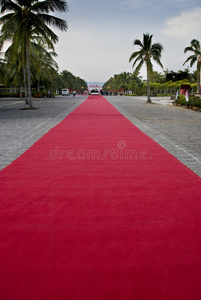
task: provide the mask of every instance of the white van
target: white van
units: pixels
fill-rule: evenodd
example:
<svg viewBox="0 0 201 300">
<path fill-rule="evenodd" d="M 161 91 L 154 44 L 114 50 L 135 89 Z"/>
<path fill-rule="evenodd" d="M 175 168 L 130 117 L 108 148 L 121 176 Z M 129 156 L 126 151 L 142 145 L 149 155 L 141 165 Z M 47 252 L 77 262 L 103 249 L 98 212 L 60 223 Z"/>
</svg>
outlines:
<svg viewBox="0 0 201 300">
<path fill-rule="evenodd" d="M 62 96 L 69 96 L 69 89 L 64 88 L 63 90 L 62 88 Z"/>
</svg>

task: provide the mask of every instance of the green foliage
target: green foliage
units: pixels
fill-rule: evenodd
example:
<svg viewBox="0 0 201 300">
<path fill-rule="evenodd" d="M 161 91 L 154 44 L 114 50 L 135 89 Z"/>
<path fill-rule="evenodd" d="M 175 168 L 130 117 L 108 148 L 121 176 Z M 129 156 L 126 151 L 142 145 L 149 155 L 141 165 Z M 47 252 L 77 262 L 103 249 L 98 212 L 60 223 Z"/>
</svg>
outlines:
<svg viewBox="0 0 201 300">
<path fill-rule="evenodd" d="M 61 82 L 62 84 L 61 89 L 65 87 L 69 89 L 70 90 L 82 91 L 87 90 L 87 84 L 85 80 L 72 74 L 72 73 L 66 70 L 63 70 L 60 75 Z"/>
<path fill-rule="evenodd" d="M 175 104 L 181 106 L 185 106 L 189 108 L 190 107 L 197 107 L 201 108 L 201 99 L 198 97 L 193 96 L 189 96 L 189 101 L 186 101 L 185 95 L 179 95 L 178 99 L 174 101 Z"/>
<path fill-rule="evenodd" d="M 172 81 L 172 82 L 185 80 L 189 80 L 190 78 L 190 74 L 189 69 L 185 69 L 183 72 L 183 70 L 179 70 L 178 72 L 169 71 L 171 72 L 166 73 L 166 81 Z"/>
<path fill-rule="evenodd" d="M 9 41 L 11 44 L 7 62 L 8 67 L 12 67 L 12 71 L 9 75 L 13 80 L 21 88 L 24 77 L 24 89 L 27 85 L 29 107 L 32 107 L 31 90 L 31 75 L 35 74 L 39 82 L 44 73 L 48 73 L 45 75 L 51 77 L 52 70 L 56 67 L 56 63 L 53 59 L 56 53 L 46 51 L 45 47 L 54 51 L 54 44 L 58 42 L 58 36 L 50 29 L 49 25 L 53 25 L 63 31 L 66 31 L 68 27 L 66 21 L 48 13 L 60 11 L 65 13 L 68 9 L 67 2 L 59 0 L 48 0 L 40 1 L 34 0 L 30 1 L 18 0 L 14 1 L 10 0 L 1 0 L 0 3 L 2 16 L 0 20 L 1 29 L 0 34 L 0 46 L 2 49 L 4 42 Z M 43 44 L 41 47 L 37 41 L 41 40 Z"/>
<path fill-rule="evenodd" d="M 201 45 L 199 41 L 195 39 L 193 39 L 190 44 L 190 46 L 189 46 L 184 49 L 184 53 L 189 52 L 190 52 L 190 56 L 188 57 L 184 63 L 185 65 L 188 62 L 190 62 L 190 67 L 192 67 L 196 62 L 197 66 L 197 88 L 199 93 L 201 92 L 200 87 L 200 78 L 201 60 Z"/>
<path fill-rule="evenodd" d="M 179 105 L 184 106 L 185 104 L 185 107 L 187 102 L 186 101 L 185 95 L 179 95 L 177 100 L 175 100 L 175 103 Z"/>
<path fill-rule="evenodd" d="M 17 97 L 18 96 L 17 93 L 16 93 L 2 92 L 4 93 L 0 93 L 0 97 Z"/>
<path fill-rule="evenodd" d="M 187 106 L 192 106 L 201 108 L 201 99 L 198 97 L 191 97 L 190 95 L 189 100 L 189 102 Z"/>
<path fill-rule="evenodd" d="M 143 41 L 141 42 L 140 40 L 136 39 L 133 44 L 141 48 L 139 50 L 132 53 L 129 59 L 129 62 L 134 61 L 133 63 L 133 67 L 135 67 L 135 73 L 138 73 L 142 67 L 145 62 L 147 73 L 147 102 L 151 102 L 150 95 L 151 92 L 149 82 L 150 84 L 150 76 L 153 72 L 153 67 L 152 60 L 153 60 L 163 68 L 163 66 L 160 60 L 161 58 L 161 53 L 163 49 L 162 45 L 158 43 L 152 44 L 152 39 L 153 35 L 145 34 L 143 34 Z"/>
<path fill-rule="evenodd" d="M 131 94 L 141 95 L 145 95 L 147 90 L 147 83 L 144 79 L 144 82 L 141 77 L 137 77 L 135 74 L 129 73 L 124 72 L 124 73 L 117 74 L 112 77 L 104 84 L 103 89 L 103 90 L 107 90 L 121 92 L 131 91 L 133 93 Z M 179 81 L 172 82 L 174 81 L 162 82 L 150 82 L 150 86 L 151 94 L 155 94 L 158 96 L 167 96 L 176 95 L 178 89 L 179 91 L 181 86 L 183 84 L 189 84 L 190 86 L 191 92 L 196 92 L 197 88 L 197 84 L 196 83 L 192 83 L 186 79 Z M 160 78 L 160 72 L 158 77 L 155 71 L 155 78 Z M 125 80 L 125 74 L 127 74 L 126 81 Z M 121 87 L 123 86 L 124 88 Z"/>
</svg>

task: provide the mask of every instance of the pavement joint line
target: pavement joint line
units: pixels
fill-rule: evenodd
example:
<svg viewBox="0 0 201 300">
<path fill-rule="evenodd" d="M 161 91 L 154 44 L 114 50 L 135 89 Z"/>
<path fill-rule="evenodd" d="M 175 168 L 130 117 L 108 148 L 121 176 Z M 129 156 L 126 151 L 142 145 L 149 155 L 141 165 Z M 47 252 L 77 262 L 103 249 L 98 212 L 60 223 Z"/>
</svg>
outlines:
<svg viewBox="0 0 201 300">
<path fill-rule="evenodd" d="M 21 140 L 25 137 L 32 132 L 36 130 L 40 127 L 47 122 L 51 120 L 51 118 L 50 118 L 44 122 L 40 124 L 35 128 L 31 130 L 24 135 L 20 137 L 20 141 Z M 24 140 L 23 141 L 23 142 L 17 145 L 19 146 L 16 147 L 14 146 L 15 144 L 19 142 L 19 141 L 14 142 L 14 143 L 11 149 L 13 149 L 9 152 L 11 152 L 15 149 L 19 148 L 23 143 L 25 140 L 25 142 L 30 139 L 30 138 L 34 136 L 34 134 L 30 136 L 26 139 Z"/>
<path fill-rule="evenodd" d="M 30 126 L 31 123 L 36 128 L 26 128 L 30 131 L 23 130 L 26 132 L 16 137 L 11 136 L 10 143 L 5 145 L 1 150 L 0 146 L 0 150 L 3 154 L 0 155 L 0 171 L 3 169 L 25 152 L 34 144 L 48 132 L 56 126 L 78 107 L 82 102 L 86 100 L 86 97 L 82 97 L 81 99 L 77 99 L 73 103 L 69 103 L 68 106 L 59 112 L 55 111 L 50 118 L 46 115 L 44 116 L 39 114 L 42 119 L 38 119 L 34 124 L 32 119 L 29 121 L 25 119 L 26 124 Z M 16 128 L 22 131 L 22 123 Z M 9 129 L 6 128 L 8 124 L 5 124 L 5 128 L 8 133 Z M 3 127 L 0 132 L 3 136 Z M 2 107 L 9 109 L 9 106 L 5 107 L 6 106 Z M 44 109 L 44 106 L 41 106 L 41 109 Z M 44 117 L 48 117 L 48 119 L 44 119 Z M 50 109 L 51 107 L 51 101 L 50 103 Z M 9 111 L 8 114 L 9 117 Z M 65 102 L 60 102 L 63 103 Z"/>
<path fill-rule="evenodd" d="M 17 149 L 27 141 L 35 135 L 35 134 L 34 132 L 31 136 L 24 140 L 23 139 L 23 143 L 22 141 L 18 146 L 13 149 L 12 147 L 12 150 L 9 152 L 13 152 L 12 151 Z"/>
<path fill-rule="evenodd" d="M 193 155 L 188 152 L 188 151 L 183 148 L 182 148 L 169 140 L 163 136 L 161 135 L 160 135 L 163 139 L 167 140 L 169 143 L 173 145 L 180 150 L 181 150 L 186 153 L 200 164 L 201 164 L 201 161 Z"/>
<path fill-rule="evenodd" d="M 21 140 L 31 133 L 32 132 L 37 130 L 37 129 L 45 124 L 51 120 L 57 119 L 58 117 L 58 115 L 54 116 L 53 118 L 49 118 L 49 119 L 40 124 L 36 127 L 28 132 L 24 135 L 20 137 L 20 141 Z M 12 152 L 17 149 L 23 144 L 35 135 L 35 133 L 34 133 L 22 142 L 16 146 L 13 146 L 17 143 L 19 142 L 17 141 L 13 143 L 15 144 L 11 147 L 9 148 L 12 150 L 8 151 L 9 153 Z M 75 105 L 74 102 L 73 104 L 69 106 L 67 110 L 72 106 Z M 81 102 L 82 102 L 82 100 L 78 101 Z M 64 112 L 60 113 L 63 114 L 64 114 Z"/>
</svg>

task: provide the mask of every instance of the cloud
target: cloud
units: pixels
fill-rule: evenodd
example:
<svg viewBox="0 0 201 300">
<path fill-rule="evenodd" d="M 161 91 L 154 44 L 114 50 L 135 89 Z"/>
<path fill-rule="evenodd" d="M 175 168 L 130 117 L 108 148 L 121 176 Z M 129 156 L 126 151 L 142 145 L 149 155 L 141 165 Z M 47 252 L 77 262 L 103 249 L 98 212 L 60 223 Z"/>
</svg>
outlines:
<svg viewBox="0 0 201 300">
<path fill-rule="evenodd" d="M 178 38 L 176 39 L 190 38 L 194 38 L 199 39 L 200 35 L 201 21 L 200 15 L 201 17 L 201 7 L 197 7 L 190 11 L 185 11 L 181 12 L 179 16 L 170 18 L 166 20 L 165 24 L 165 28 L 162 31 L 163 34 L 169 37 Z"/>
</svg>

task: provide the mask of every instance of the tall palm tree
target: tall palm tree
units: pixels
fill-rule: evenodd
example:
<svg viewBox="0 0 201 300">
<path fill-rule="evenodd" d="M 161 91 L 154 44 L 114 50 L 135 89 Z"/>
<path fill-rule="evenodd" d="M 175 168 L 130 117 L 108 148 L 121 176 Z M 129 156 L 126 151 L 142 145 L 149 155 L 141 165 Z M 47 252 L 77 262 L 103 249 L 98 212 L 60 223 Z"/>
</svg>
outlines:
<svg viewBox="0 0 201 300">
<path fill-rule="evenodd" d="M 141 49 L 132 53 L 129 59 L 129 63 L 130 62 L 134 59 L 133 67 L 138 63 L 137 67 L 135 69 L 135 73 L 137 74 L 141 68 L 144 63 L 146 64 L 147 74 L 147 102 L 151 102 L 150 93 L 150 87 L 149 82 L 150 82 L 149 78 L 150 72 L 151 74 L 153 70 L 153 66 L 151 60 L 152 59 L 155 61 L 163 68 L 163 66 L 160 60 L 161 56 L 161 52 L 163 49 L 162 45 L 158 43 L 152 44 L 152 39 L 153 35 L 145 34 L 143 34 L 143 41 L 142 43 L 139 39 L 134 40 L 133 44 L 139 46 Z"/>
<path fill-rule="evenodd" d="M 57 11 L 64 12 L 68 10 L 67 2 L 60 0 L 46 0 L 42 1 L 34 0 L 19 0 L 15 1 L 9 0 L 0 0 L 1 9 L 1 13 L 9 12 L 5 15 L 0 18 L 0 24 L 2 25 L 0 43 L 2 46 L 5 41 L 10 40 L 17 48 L 20 44 L 22 46 L 26 54 L 24 61 L 25 65 L 26 63 L 28 92 L 29 106 L 33 107 L 32 103 L 31 94 L 31 82 L 30 59 L 30 45 L 31 41 L 36 35 L 41 36 L 50 49 L 54 50 L 54 45 L 58 40 L 58 36 L 50 29 L 48 25 L 51 25 L 57 27 L 63 31 L 67 31 L 67 25 L 66 21 L 56 17 L 48 14 L 51 12 Z"/>
<path fill-rule="evenodd" d="M 189 56 L 186 60 L 183 65 L 189 61 L 190 61 L 190 67 L 192 67 L 197 61 L 197 77 L 198 93 L 200 93 L 201 92 L 200 87 L 200 78 L 201 60 L 201 46 L 199 41 L 195 39 L 194 38 L 191 42 L 191 45 L 187 47 L 184 49 L 184 53 L 189 52 L 187 51 L 193 52 L 193 54 Z"/>
</svg>

